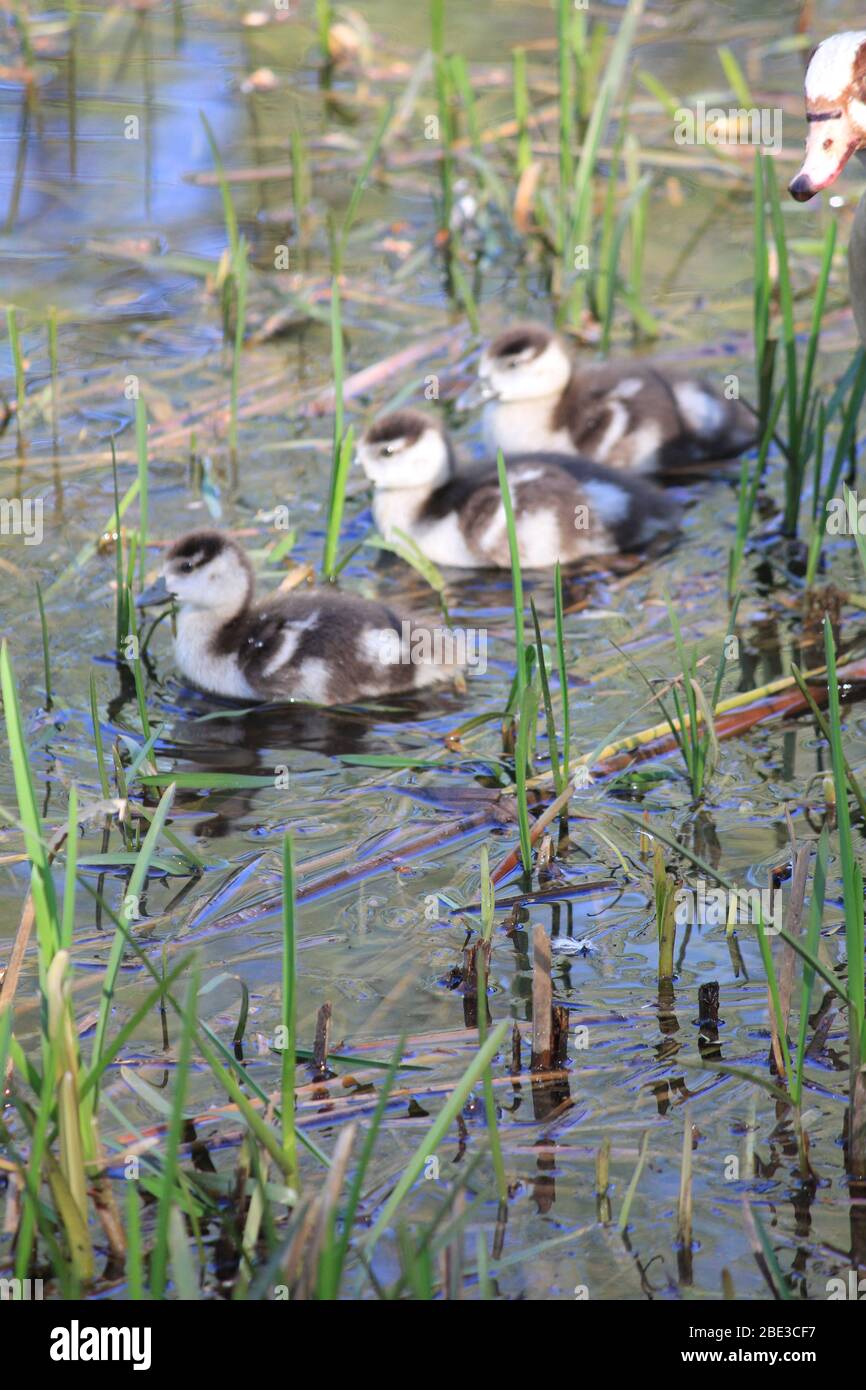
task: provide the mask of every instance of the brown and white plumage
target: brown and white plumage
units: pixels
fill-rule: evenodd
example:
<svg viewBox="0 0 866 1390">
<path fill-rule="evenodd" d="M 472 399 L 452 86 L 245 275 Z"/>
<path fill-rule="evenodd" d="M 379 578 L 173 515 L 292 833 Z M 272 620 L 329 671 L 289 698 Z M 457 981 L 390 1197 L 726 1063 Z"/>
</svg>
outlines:
<svg viewBox="0 0 866 1390">
<path fill-rule="evenodd" d="M 440 634 L 412 618 L 398 616 L 386 605 L 347 593 L 320 591 L 254 597 L 254 576 L 249 560 L 235 542 L 218 531 L 203 529 L 183 535 L 166 554 L 161 597 L 174 596 L 178 610 L 175 652 L 178 667 L 191 684 L 220 696 L 266 701 L 296 700 L 328 705 L 345 703 L 420 688 L 455 675 L 458 666 L 435 655 L 451 650 Z"/>
<path fill-rule="evenodd" d="M 450 440 L 436 419 L 414 410 L 400 410 L 379 419 L 363 434 L 357 456 L 374 487 L 373 516 L 386 540 L 406 534 L 432 562 L 455 567 L 511 567 L 505 512 L 495 464 L 459 470 Z M 528 568 L 540 568 L 638 549 L 676 533 L 680 513 L 667 496 L 647 482 L 578 458 L 534 452 L 509 460 L 507 472 L 521 564 Z"/>
<path fill-rule="evenodd" d="M 463 400 L 485 401 L 483 423 L 486 446 L 510 456 L 532 450 L 575 454 L 614 469 L 650 475 L 738 454 L 756 442 L 753 415 L 738 400 L 729 400 L 701 377 L 674 373 L 639 361 L 577 365 L 563 340 L 545 326 L 529 323 L 504 331 L 485 348 L 480 359 L 478 386 L 466 393 Z"/>
</svg>

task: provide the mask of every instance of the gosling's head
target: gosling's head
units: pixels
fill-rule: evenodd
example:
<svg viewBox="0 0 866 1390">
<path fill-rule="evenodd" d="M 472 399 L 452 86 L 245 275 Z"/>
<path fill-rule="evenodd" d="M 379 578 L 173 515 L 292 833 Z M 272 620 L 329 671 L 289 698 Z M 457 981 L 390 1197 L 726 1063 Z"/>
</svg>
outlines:
<svg viewBox="0 0 866 1390">
<path fill-rule="evenodd" d="M 826 39 L 816 49 L 810 60 L 805 78 L 806 116 L 808 127 L 804 164 L 789 185 L 789 192 L 797 201 L 806 201 L 836 180 L 850 157 L 866 146 L 866 30 L 846 32 Z"/>
<path fill-rule="evenodd" d="M 162 576 L 166 596 L 173 596 L 181 608 L 216 611 L 239 611 L 251 599 L 254 583 L 252 567 L 245 554 L 234 541 L 215 530 L 202 529 L 189 532 L 174 543 L 167 553 Z"/>
<path fill-rule="evenodd" d="M 497 399 L 503 402 L 517 402 L 559 394 L 569 381 L 573 368 L 572 360 L 564 344 L 554 332 L 539 324 L 523 324 L 503 332 L 484 349 L 479 364 L 480 399 Z"/>
<path fill-rule="evenodd" d="M 447 435 L 433 418 L 415 410 L 406 409 L 387 414 L 373 423 L 361 438 L 357 450 L 357 459 L 376 488 L 384 490 L 436 488 L 448 481 L 454 470 L 453 451 Z"/>
</svg>

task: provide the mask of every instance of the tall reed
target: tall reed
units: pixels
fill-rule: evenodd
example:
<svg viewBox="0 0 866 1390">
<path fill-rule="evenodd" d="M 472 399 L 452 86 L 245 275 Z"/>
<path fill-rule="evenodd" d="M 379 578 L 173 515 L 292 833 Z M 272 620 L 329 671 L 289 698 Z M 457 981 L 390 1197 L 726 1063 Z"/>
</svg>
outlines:
<svg viewBox="0 0 866 1390">
<path fill-rule="evenodd" d="M 344 436 L 343 430 L 344 414 L 343 388 L 344 370 L 343 334 L 339 283 L 335 278 L 332 282 L 331 311 L 331 352 L 334 389 L 334 418 L 331 473 L 327 508 L 326 535 L 322 568 L 323 577 L 331 580 L 336 577 L 337 555 L 344 508 L 345 492 L 353 449 L 353 431 L 351 427 Z"/>
<path fill-rule="evenodd" d="M 439 164 L 441 193 L 440 230 L 444 238 L 449 240 L 454 202 L 454 162 L 452 148 L 454 135 L 452 113 L 452 86 L 445 49 L 445 0 L 430 0 L 431 45 L 434 59 L 434 78 L 437 103 L 440 150 Z"/>
<path fill-rule="evenodd" d="M 597 166 L 601 144 L 612 108 L 624 80 L 630 50 L 639 19 L 644 9 L 645 0 L 627 0 L 590 115 L 569 198 L 564 244 L 560 248 L 565 276 L 569 278 L 580 256 L 591 257 L 593 214 L 593 177 Z M 572 284 L 559 318 L 578 321 L 586 292 L 586 280 L 579 276 Z"/>
<path fill-rule="evenodd" d="M 18 310 L 12 306 L 8 306 L 6 312 L 7 327 L 14 374 L 16 407 L 16 419 L 19 436 L 23 434 L 23 421 L 25 402 L 25 380 L 23 359 L 18 322 Z"/>
</svg>

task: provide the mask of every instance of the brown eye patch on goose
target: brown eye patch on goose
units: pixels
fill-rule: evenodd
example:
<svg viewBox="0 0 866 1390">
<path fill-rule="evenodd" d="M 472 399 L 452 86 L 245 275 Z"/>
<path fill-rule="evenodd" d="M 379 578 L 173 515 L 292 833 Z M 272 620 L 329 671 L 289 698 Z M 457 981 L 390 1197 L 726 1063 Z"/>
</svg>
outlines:
<svg viewBox="0 0 866 1390">
<path fill-rule="evenodd" d="M 393 444 L 400 442 L 410 445 L 416 443 L 430 423 L 426 418 L 412 411 L 407 410 L 396 412 L 373 424 L 367 432 L 365 441 L 372 446 Z"/>
<path fill-rule="evenodd" d="M 530 326 L 510 330 L 500 335 L 490 346 L 490 355 L 495 358 L 508 358 L 541 353 L 550 341 L 550 335 L 542 328 Z"/>
<path fill-rule="evenodd" d="M 202 531 L 193 533 L 183 538 L 170 549 L 167 556 L 167 563 L 176 565 L 185 573 L 189 573 L 208 564 L 225 549 L 225 542 L 218 532 Z"/>
</svg>

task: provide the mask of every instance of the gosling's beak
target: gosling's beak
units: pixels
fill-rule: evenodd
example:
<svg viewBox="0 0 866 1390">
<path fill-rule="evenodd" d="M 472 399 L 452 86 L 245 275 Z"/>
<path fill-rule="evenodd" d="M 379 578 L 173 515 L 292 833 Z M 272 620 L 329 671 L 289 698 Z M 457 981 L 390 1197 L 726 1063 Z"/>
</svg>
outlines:
<svg viewBox="0 0 866 1390">
<path fill-rule="evenodd" d="M 797 201 L 805 202 L 835 181 L 850 158 L 861 145 L 861 138 L 845 110 L 828 112 L 811 112 L 806 116 L 809 123 L 804 163 L 788 187 L 789 194 Z"/>
<path fill-rule="evenodd" d="M 471 385 L 460 395 L 455 403 L 455 410 L 462 412 L 469 411 L 496 397 L 497 393 L 487 378 L 479 376 L 475 382 Z"/>
<path fill-rule="evenodd" d="M 361 448 L 356 448 L 353 456 L 352 463 L 353 467 L 360 470 L 368 481 L 373 481 L 367 463 L 367 455 L 365 450 Z"/>
<path fill-rule="evenodd" d="M 171 601 L 175 597 L 167 586 L 164 576 L 161 575 L 158 579 L 138 596 L 135 601 L 136 608 L 143 608 L 163 604 Z"/>
</svg>

